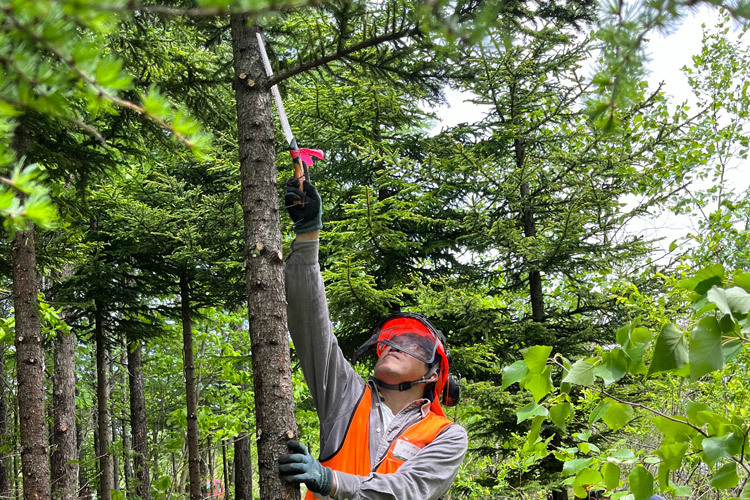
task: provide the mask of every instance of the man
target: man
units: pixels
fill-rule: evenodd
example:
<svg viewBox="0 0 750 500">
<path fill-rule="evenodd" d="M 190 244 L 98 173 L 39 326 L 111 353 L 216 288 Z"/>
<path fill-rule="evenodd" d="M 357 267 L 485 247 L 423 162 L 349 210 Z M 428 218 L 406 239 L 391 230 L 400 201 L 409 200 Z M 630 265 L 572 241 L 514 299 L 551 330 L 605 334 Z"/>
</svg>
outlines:
<svg viewBox="0 0 750 500">
<path fill-rule="evenodd" d="M 467 437 L 464 429 L 445 418 L 439 398 L 446 391 L 457 397 L 449 372 L 449 357 L 442 335 L 422 316 L 407 314 L 386 318 L 378 327 L 369 341 L 359 349 L 357 356 L 374 347 L 378 356 L 373 376 L 367 381 L 363 380 L 345 359 L 333 334 L 318 262 L 318 236 L 322 226 L 320 198 L 313 185 L 305 180 L 303 193 L 296 178 L 288 183 L 285 202 L 295 225 L 296 238 L 286 265 L 286 289 L 288 305 L 288 327 L 320 419 L 320 462 L 311 456 L 305 446 L 295 441 L 287 443 L 292 454 L 280 456 L 279 471 L 288 482 L 305 483 L 309 491 L 306 498 L 429 500 L 441 498 L 450 488 L 467 449 Z"/>
</svg>

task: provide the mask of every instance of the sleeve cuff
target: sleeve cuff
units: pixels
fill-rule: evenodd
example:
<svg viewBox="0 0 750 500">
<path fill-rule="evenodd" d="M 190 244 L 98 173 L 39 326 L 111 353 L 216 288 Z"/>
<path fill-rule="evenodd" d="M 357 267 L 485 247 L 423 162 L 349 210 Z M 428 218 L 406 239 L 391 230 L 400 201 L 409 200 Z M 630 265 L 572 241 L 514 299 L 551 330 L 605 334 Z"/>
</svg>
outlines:
<svg viewBox="0 0 750 500">
<path fill-rule="evenodd" d="M 345 473 L 338 471 L 334 471 L 335 477 L 336 490 L 332 498 L 339 500 L 350 500 L 359 499 L 360 496 L 362 477 L 356 475 Z"/>
<path fill-rule="evenodd" d="M 305 241 L 295 241 L 292 242 L 291 247 L 292 252 L 287 261 L 287 265 L 310 265 L 318 263 L 319 240 Z"/>
</svg>

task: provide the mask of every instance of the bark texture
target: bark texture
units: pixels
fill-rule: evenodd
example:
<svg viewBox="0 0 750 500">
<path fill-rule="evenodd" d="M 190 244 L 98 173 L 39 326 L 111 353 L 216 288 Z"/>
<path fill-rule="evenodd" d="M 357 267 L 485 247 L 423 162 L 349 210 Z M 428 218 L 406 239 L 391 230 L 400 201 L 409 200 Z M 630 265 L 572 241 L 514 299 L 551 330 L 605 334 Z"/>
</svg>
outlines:
<svg viewBox="0 0 750 500">
<path fill-rule="evenodd" d="M 97 496 L 98 500 L 111 500 L 111 492 L 113 485 L 110 451 L 110 425 L 109 402 L 109 353 L 104 332 L 102 312 L 98 304 L 96 304 L 95 319 L 97 386 L 97 448 L 99 468 L 99 479 Z"/>
<path fill-rule="evenodd" d="M 50 500 L 50 472 L 48 460 L 48 439 L 45 419 L 44 372 L 44 354 L 42 346 L 37 294 L 37 279 L 34 228 L 24 231 L 18 231 L 13 238 L 12 247 L 13 297 L 14 303 L 16 336 L 15 340 L 19 405 L 19 414 L 21 457 L 21 465 L 23 477 L 23 495 L 25 500 Z"/>
<path fill-rule="evenodd" d="M 131 432 L 132 434 L 134 493 L 142 500 L 150 500 L 150 480 L 148 462 L 148 452 L 147 427 L 144 381 L 142 365 L 142 347 L 140 342 L 132 341 L 128 349 L 128 360 Z"/>
<path fill-rule="evenodd" d="M 75 386 L 76 382 L 75 361 L 76 335 L 71 331 L 68 335 L 56 335 L 54 342 L 54 356 L 52 409 L 54 425 L 53 436 L 53 450 L 51 458 L 52 486 L 52 497 L 57 500 L 73 500 L 78 498 L 78 450 L 76 420 L 76 395 Z"/>
<path fill-rule="evenodd" d="M 5 376 L 5 362 L 4 364 L 5 348 L 0 349 L 0 445 L 5 449 L 12 450 L 13 437 L 8 433 L 7 410 L 7 396 L 6 391 L 8 386 Z M 0 453 L 0 498 L 10 498 L 11 488 L 11 478 L 10 473 L 12 465 L 12 460 L 11 453 Z"/>
<path fill-rule="evenodd" d="M 123 466 L 125 490 L 127 494 L 131 494 L 131 487 L 133 475 L 131 457 L 132 456 L 130 434 L 127 427 L 127 411 L 122 412 L 120 421 L 123 446 Z M 121 345 L 121 353 L 120 362 L 127 372 L 128 370 L 127 352 L 128 348 L 126 339 L 123 337 Z M 128 408 L 128 397 L 126 391 L 122 392 L 122 400 L 123 408 Z M 123 388 L 127 382 L 125 372 L 121 371 L 122 377 L 120 383 Z"/>
<path fill-rule="evenodd" d="M 183 357 L 186 392 L 187 420 L 187 438 L 190 500 L 201 500 L 201 458 L 199 453 L 198 438 L 197 397 L 193 348 L 192 319 L 190 305 L 189 283 L 187 277 L 183 276 L 180 279 L 181 307 L 183 336 Z"/>
<path fill-rule="evenodd" d="M 246 287 L 254 380 L 260 497 L 266 500 L 299 499 L 299 488 L 282 482 L 277 469 L 277 457 L 286 451 L 286 441 L 297 436 L 288 340 L 278 195 L 277 189 L 270 92 L 265 85 L 266 79 L 256 38 L 257 26 L 249 27 L 247 16 L 233 15 L 230 20 L 233 48 L 238 126 L 238 141 L 241 175 L 244 224 Z"/>
<path fill-rule="evenodd" d="M 246 435 L 244 436 L 238 436 L 235 440 L 234 444 L 235 488 L 235 500 L 252 500 L 252 465 L 251 458 L 250 437 Z"/>
</svg>

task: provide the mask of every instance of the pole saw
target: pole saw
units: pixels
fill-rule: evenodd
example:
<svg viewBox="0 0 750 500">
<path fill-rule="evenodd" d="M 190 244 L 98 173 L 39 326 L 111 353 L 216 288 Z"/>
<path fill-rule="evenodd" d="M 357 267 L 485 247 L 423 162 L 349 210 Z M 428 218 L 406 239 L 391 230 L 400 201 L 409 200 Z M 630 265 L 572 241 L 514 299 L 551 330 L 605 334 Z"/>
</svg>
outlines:
<svg viewBox="0 0 750 500">
<path fill-rule="evenodd" d="M 295 178 L 299 179 L 300 183 L 300 189 L 304 191 L 303 180 L 310 180 L 308 172 L 308 167 L 314 164 L 313 157 L 320 159 L 324 159 L 324 155 L 323 151 L 315 149 L 299 148 L 295 139 L 288 120 L 280 93 L 277 85 L 273 85 L 270 89 L 272 93 L 283 133 L 288 144 L 289 152 L 293 162 Z M 256 31 L 256 36 L 266 75 L 270 79 L 273 75 L 273 71 L 266 50 L 262 34 Z M 295 203 L 304 203 L 299 201 Z"/>
</svg>

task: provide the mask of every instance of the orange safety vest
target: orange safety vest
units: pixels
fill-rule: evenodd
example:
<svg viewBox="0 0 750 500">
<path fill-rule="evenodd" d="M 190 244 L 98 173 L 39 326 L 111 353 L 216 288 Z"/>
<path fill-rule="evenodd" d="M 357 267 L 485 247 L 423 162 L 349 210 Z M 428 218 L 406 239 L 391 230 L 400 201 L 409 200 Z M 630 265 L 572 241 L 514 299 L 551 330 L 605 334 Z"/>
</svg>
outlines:
<svg viewBox="0 0 750 500">
<path fill-rule="evenodd" d="M 392 443 L 384 459 L 372 471 L 370 463 L 369 442 L 369 418 L 372 402 L 372 391 L 368 385 L 365 389 L 353 414 L 344 440 L 338 451 L 331 457 L 325 460 L 321 461 L 322 465 L 329 467 L 334 470 L 361 476 L 366 476 L 373 472 L 386 474 L 395 472 L 403 463 L 436 438 L 447 426 L 452 425 L 451 421 L 430 411 L 427 416 L 409 427 Z M 309 490 L 304 500 L 315 500 L 315 496 Z"/>
</svg>

